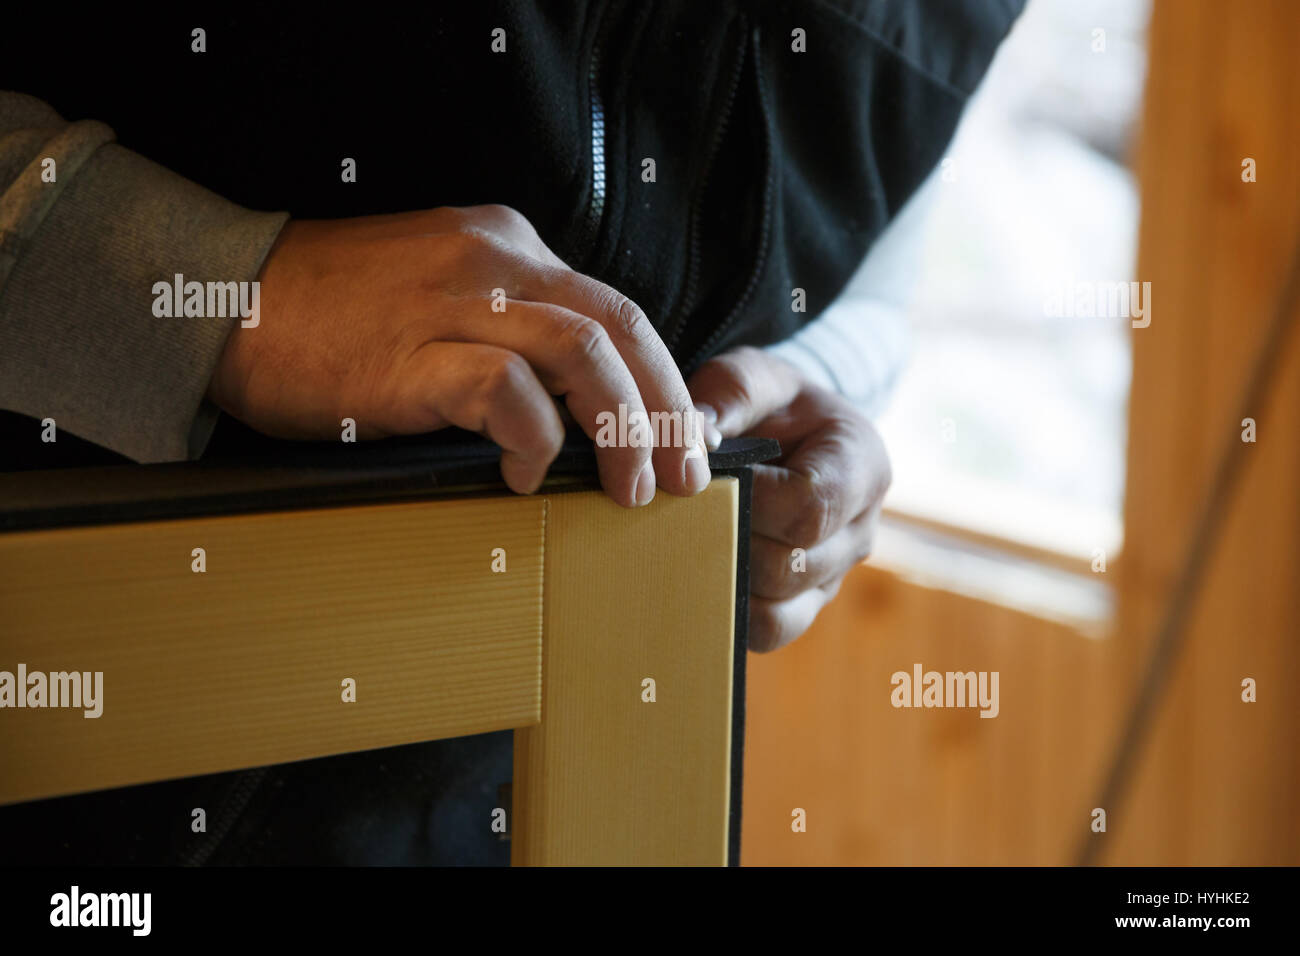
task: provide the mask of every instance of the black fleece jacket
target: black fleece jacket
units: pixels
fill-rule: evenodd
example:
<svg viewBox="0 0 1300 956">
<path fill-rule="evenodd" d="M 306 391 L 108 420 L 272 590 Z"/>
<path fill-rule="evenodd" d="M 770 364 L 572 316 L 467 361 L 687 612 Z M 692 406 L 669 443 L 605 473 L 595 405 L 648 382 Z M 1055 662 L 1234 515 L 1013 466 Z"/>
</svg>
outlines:
<svg viewBox="0 0 1300 956">
<path fill-rule="evenodd" d="M 730 345 L 771 343 L 786 338 L 837 296 L 873 241 L 942 156 L 962 110 L 1024 0 L 659 0 L 636 2 L 479 0 L 305 14 L 267 3 L 255 12 L 173 10 L 146 17 L 81 11 L 48 41 L 49 20 L 28 39 L 11 34 L 0 79 L 48 102 L 67 119 L 97 119 L 113 127 L 123 145 L 248 208 L 289 211 L 297 218 L 339 217 L 494 201 L 519 208 L 563 260 L 619 289 L 642 305 L 686 371 Z M 192 53 L 189 37 L 195 25 L 206 29 L 207 53 Z M 342 158 L 357 159 L 357 182 L 341 182 Z M 791 311 L 791 289 L 806 291 L 807 312 Z M 504 30 L 505 52 L 492 51 L 496 29 Z M 654 182 L 644 182 L 645 160 L 654 160 Z"/>
</svg>

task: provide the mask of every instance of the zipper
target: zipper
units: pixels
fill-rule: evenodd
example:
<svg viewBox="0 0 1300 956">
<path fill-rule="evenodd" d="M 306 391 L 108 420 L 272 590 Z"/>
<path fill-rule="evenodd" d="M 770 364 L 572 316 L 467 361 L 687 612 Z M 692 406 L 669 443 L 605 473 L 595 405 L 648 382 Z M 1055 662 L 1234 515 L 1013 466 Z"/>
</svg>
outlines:
<svg viewBox="0 0 1300 956">
<path fill-rule="evenodd" d="M 683 375 L 690 375 L 733 325 L 753 295 L 762 275 L 764 264 L 767 260 L 771 226 L 771 216 L 765 213 L 762 218 L 755 267 L 743 292 L 725 318 L 710 334 L 689 360 L 681 364 Z M 762 202 L 764 211 L 772 208 L 775 179 L 771 149 L 771 137 L 765 137 L 768 153 L 764 157 L 765 172 Z M 759 63 L 760 45 L 756 41 L 752 45 L 752 52 L 755 62 L 756 85 L 760 111 L 763 117 L 763 122 L 767 124 L 770 111 L 766 89 L 762 82 L 761 64 Z M 681 334 L 687 312 L 683 310 L 674 339 Z M 735 92 L 734 86 L 730 100 L 734 102 Z M 745 45 L 750 46 L 748 36 Z M 728 118 L 731 106 L 729 100 Z"/>
<path fill-rule="evenodd" d="M 665 343 L 670 352 L 674 351 L 685 329 L 686 321 L 697 301 L 701 258 L 701 236 L 704 205 L 713 176 L 716 160 L 733 114 L 742 75 L 748 52 L 746 18 L 742 15 L 740 19 L 741 34 L 745 40 L 728 79 L 728 90 L 722 114 L 709 147 L 705 172 L 692 214 L 688 242 L 688 268 L 686 286 L 673 325 L 665 339 Z"/>
<path fill-rule="evenodd" d="M 601 41 L 602 25 L 598 26 L 588 71 L 588 91 L 592 171 L 589 198 L 584 219 L 580 261 L 585 261 L 594 249 L 606 205 L 605 113 L 599 86 L 599 73 L 601 62 Z"/>
</svg>

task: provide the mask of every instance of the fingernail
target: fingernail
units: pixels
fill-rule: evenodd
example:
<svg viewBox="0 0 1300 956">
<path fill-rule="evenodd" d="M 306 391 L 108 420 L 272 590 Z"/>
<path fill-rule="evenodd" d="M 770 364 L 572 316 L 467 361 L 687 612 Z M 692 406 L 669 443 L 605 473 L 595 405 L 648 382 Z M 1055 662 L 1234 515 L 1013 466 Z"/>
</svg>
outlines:
<svg viewBox="0 0 1300 956">
<path fill-rule="evenodd" d="M 640 473 L 635 488 L 635 498 L 637 506 L 643 506 L 649 503 L 654 497 L 656 485 L 654 469 L 652 462 L 647 462 Z"/>
<path fill-rule="evenodd" d="M 698 418 L 698 432 L 706 444 L 709 450 L 716 450 L 722 442 L 722 435 L 716 426 L 717 412 L 712 406 L 705 403 L 695 403 L 694 408 Z"/>
<path fill-rule="evenodd" d="M 707 461 L 707 452 L 700 444 L 695 447 L 696 453 L 685 458 L 683 477 L 685 487 L 688 494 L 695 494 L 703 490 L 709 482 L 711 476 Z"/>
</svg>

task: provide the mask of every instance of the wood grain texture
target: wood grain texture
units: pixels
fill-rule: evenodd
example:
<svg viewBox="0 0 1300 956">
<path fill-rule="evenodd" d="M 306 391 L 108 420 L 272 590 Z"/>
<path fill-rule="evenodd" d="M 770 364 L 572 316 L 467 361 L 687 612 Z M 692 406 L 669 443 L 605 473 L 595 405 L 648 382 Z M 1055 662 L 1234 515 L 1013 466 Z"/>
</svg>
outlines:
<svg viewBox="0 0 1300 956">
<path fill-rule="evenodd" d="M 1139 170 L 1144 211 L 1138 265 L 1159 304 L 1150 328 L 1133 331 L 1134 367 L 1127 480 L 1125 573 L 1121 578 L 1120 625 L 1132 667 L 1149 652 L 1148 634 L 1169 592 L 1223 441 L 1242 433 L 1237 404 L 1253 354 L 1258 349 L 1300 234 L 1300 70 L 1296 69 L 1295 38 L 1300 35 L 1300 6 L 1289 0 L 1253 0 L 1229 14 L 1210 0 L 1163 0 L 1156 5 L 1150 32 L 1150 67 Z M 1111 821 L 1103 862 L 1220 865 L 1300 863 L 1300 710 L 1294 689 L 1300 682 L 1300 493 L 1300 337 L 1293 331 L 1269 404 L 1250 412 L 1257 422 L 1257 442 L 1234 444 L 1235 453 L 1248 458 L 1192 613 L 1184 648 L 1146 746 L 1128 803 Z M 1250 676 L 1258 682 L 1257 703 L 1241 701 L 1241 681 Z M 1242 160 L 1256 160 L 1257 182 L 1242 183 Z"/>
<path fill-rule="evenodd" d="M 545 498 L 511 498 L 447 500 L 0 534 L 0 670 L 103 671 L 104 715 L 86 720 L 81 710 L 0 709 L 0 803 L 524 726 L 539 720 L 542 586 Z M 206 549 L 206 574 L 191 571 L 191 550 Z M 506 573 L 491 572 L 492 549 L 506 549 Z M 342 680 L 356 680 L 356 703 L 342 702 Z"/>
<path fill-rule="evenodd" d="M 544 625 L 542 722 L 516 732 L 512 856 L 515 865 L 725 864 L 727 859 L 738 482 L 733 478 L 718 478 L 699 496 L 681 499 L 661 492 L 648 507 L 628 512 L 594 491 L 549 497 Z M 656 680 L 656 702 L 642 701 L 642 679 Z"/>
<path fill-rule="evenodd" d="M 1100 673 L 1108 642 L 1085 638 L 1062 625 L 955 593 L 923 587 L 867 565 L 855 569 L 809 631 L 789 648 L 749 658 L 742 861 L 745 865 L 1020 865 L 1067 862 L 1108 741 L 1101 723 L 1119 701 Z M 1000 714 L 994 719 L 981 719 L 975 709 L 895 709 L 891 704 L 891 674 L 919 663 L 938 671 L 1000 671 Z M 807 832 L 791 831 L 792 809 L 806 810 Z"/>
</svg>

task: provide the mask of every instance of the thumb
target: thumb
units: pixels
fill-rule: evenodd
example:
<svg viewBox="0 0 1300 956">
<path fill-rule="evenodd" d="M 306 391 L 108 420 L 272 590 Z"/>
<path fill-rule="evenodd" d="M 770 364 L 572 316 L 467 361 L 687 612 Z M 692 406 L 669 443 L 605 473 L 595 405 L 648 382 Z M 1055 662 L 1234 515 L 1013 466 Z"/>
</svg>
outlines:
<svg viewBox="0 0 1300 956">
<path fill-rule="evenodd" d="M 716 428 L 726 438 L 744 434 L 770 416 L 792 403 L 802 389 L 802 378 L 793 366 L 757 348 L 743 346 L 714 358 L 701 367 L 688 381 L 688 388 L 697 406 L 708 406 L 717 414 Z"/>
</svg>

